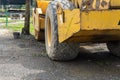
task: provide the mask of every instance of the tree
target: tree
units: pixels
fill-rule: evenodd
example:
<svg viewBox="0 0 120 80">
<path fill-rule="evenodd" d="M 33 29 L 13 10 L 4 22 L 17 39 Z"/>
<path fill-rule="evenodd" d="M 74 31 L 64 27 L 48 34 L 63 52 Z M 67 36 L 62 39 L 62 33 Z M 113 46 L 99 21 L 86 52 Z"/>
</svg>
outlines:
<svg viewBox="0 0 120 80">
<path fill-rule="evenodd" d="M 24 27 L 22 29 L 22 34 L 25 35 L 30 35 L 30 0 L 26 0 L 26 4 L 25 17 Z"/>
</svg>

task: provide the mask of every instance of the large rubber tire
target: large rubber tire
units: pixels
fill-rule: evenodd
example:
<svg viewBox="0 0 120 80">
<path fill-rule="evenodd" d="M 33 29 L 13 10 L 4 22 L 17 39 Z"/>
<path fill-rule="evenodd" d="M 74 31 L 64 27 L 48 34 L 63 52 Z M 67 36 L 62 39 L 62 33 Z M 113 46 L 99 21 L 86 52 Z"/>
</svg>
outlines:
<svg viewBox="0 0 120 80">
<path fill-rule="evenodd" d="M 120 42 L 108 42 L 107 45 L 108 48 L 111 53 L 112 54 L 117 56 L 120 57 Z"/>
<path fill-rule="evenodd" d="M 49 4 L 46 12 L 45 25 L 45 36 L 46 50 L 48 55 L 50 59 L 58 61 L 66 61 L 71 60 L 77 57 L 79 50 L 79 43 L 59 43 L 58 38 L 58 25 L 56 11 L 56 5 L 58 2 L 61 3 L 62 7 L 63 5 L 63 9 L 69 9 L 70 5 L 69 6 L 69 1 L 67 0 L 55 0 L 53 1 Z"/>
</svg>

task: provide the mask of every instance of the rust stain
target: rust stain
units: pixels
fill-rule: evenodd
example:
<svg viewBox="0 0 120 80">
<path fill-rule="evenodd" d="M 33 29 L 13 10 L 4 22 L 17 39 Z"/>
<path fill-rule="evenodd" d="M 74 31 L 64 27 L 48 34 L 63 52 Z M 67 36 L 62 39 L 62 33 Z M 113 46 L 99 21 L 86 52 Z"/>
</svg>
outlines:
<svg viewBox="0 0 120 80">
<path fill-rule="evenodd" d="M 100 4 L 100 0 L 96 0 L 96 9 L 99 9 Z"/>
<path fill-rule="evenodd" d="M 102 8 L 103 7 L 107 5 L 107 2 L 103 0 L 101 3 Z"/>
<path fill-rule="evenodd" d="M 93 4 L 94 0 L 83 0 L 82 4 L 82 8 L 85 10 L 88 10 L 93 9 Z"/>
<path fill-rule="evenodd" d="M 95 10 L 108 9 L 109 7 L 110 0 L 83 0 L 82 3 L 82 10 Z"/>
</svg>

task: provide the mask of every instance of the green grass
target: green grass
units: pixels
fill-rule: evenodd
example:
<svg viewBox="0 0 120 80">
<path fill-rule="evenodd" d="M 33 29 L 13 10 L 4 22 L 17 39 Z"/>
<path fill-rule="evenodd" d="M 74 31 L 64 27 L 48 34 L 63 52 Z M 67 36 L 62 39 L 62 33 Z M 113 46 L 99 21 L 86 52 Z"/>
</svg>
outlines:
<svg viewBox="0 0 120 80">
<path fill-rule="evenodd" d="M 0 12 L 5 12 L 5 10 L 0 9 Z"/>
<path fill-rule="evenodd" d="M 6 21 L 5 17 L 1 18 L 0 17 L 0 22 L 5 22 Z"/>
<path fill-rule="evenodd" d="M 5 23 L 6 21 L 6 17 L 1 17 L 0 19 L 0 23 Z M 11 20 L 9 17 L 8 19 L 8 23 L 20 21 L 21 20 Z"/>
<path fill-rule="evenodd" d="M 23 27 L 24 27 L 24 21 L 22 21 L 22 23 L 11 24 L 11 23 L 8 23 L 8 26 L 6 27 L 5 24 L 1 27 L 0 28 L 5 28 L 5 29 L 8 29 L 15 32 L 15 31 L 21 32 Z M 34 28 L 32 22 L 30 22 L 30 33 L 34 35 Z M 16 21 L 15 21 L 16 22 Z M 21 22 L 21 21 L 20 22 Z"/>
</svg>

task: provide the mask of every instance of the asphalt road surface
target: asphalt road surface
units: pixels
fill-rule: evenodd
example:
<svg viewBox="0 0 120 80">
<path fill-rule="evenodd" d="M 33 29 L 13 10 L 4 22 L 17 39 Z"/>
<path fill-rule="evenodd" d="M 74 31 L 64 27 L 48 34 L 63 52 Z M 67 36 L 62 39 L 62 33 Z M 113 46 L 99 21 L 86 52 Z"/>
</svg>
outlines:
<svg viewBox="0 0 120 80">
<path fill-rule="evenodd" d="M 80 49 L 81 51 L 78 57 L 74 60 L 67 62 L 58 62 L 52 61 L 48 58 L 46 54 L 44 42 L 37 42 L 34 38 L 30 37 L 23 39 L 14 39 L 11 32 L 5 29 L 0 29 L 0 80 L 120 80 L 120 58 L 116 57 L 117 56 L 110 55 L 109 51 L 107 49 L 105 44 L 89 44 L 85 46 L 82 45 Z"/>
</svg>

